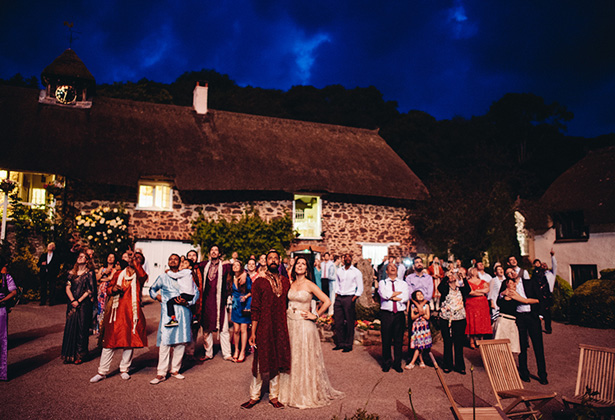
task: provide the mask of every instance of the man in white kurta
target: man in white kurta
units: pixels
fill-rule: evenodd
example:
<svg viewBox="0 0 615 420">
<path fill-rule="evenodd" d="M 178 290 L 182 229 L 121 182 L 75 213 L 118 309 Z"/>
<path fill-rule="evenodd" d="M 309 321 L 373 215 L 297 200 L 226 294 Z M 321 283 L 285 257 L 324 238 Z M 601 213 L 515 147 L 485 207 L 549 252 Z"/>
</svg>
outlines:
<svg viewBox="0 0 615 420">
<path fill-rule="evenodd" d="M 195 294 L 191 302 L 187 302 L 180 297 L 178 281 L 164 272 L 156 280 L 149 290 L 150 296 L 161 303 L 161 314 L 157 337 L 157 345 L 159 349 L 159 360 L 157 368 L 157 376 L 149 383 L 155 385 L 165 380 L 168 372 L 171 353 L 173 354 L 171 362 L 171 377 L 178 379 L 185 379 L 180 370 L 186 344 L 191 341 L 191 313 L 188 306 L 195 304 L 199 296 L 195 286 Z M 172 299 L 176 301 L 175 314 L 178 325 L 173 327 L 164 326 L 170 321 L 167 311 L 167 302 Z M 168 264 L 170 272 L 177 272 L 179 268 L 180 258 L 177 254 L 173 254 L 169 257 Z"/>
</svg>

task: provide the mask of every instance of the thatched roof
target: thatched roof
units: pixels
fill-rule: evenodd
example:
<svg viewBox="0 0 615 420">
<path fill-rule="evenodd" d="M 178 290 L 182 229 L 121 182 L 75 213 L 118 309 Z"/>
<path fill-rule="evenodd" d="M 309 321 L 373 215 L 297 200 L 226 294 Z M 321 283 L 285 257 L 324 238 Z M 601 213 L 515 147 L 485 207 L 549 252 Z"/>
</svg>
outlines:
<svg viewBox="0 0 615 420">
<path fill-rule="evenodd" d="M 423 183 L 375 131 L 212 110 L 207 115 L 197 115 L 192 108 L 96 97 L 91 109 L 76 109 L 37 103 L 38 91 L 4 86 L 0 89 L 0 119 L 3 128 L 0 167 L 60 174 L 74 179 L 111 185 L 136 187 L 139 179 L 146 177 L 162 177 L 173 180 L 180 191 L 240 191 L 311 192 L 366 197 L 379 197 L 406 200 L 424 200 L 429 195 Z"/>
<path fill-rule="evenodd" d="M 45 68 L 41 74 L 41 79 L 44 85 L 46 85 L 49 78 L 56 77 L 69 78 L 75 80 L 80 80 L 88 82 L 95 83 L 95 79 L 83 62 L 72 49 L 67 49 L 50 64 Z"/>
<path fill-rule="evenodd" d="M 561 175 L 554 182 L 547 190 L 541 199 L 542 204 L 552 212 L 573 211 L 583 210 L 586 223 L 591 224 L 607 224 L 615 222 L 615 147 L 611 147 L 591 152 L 584 158 Z"/>
</svg>

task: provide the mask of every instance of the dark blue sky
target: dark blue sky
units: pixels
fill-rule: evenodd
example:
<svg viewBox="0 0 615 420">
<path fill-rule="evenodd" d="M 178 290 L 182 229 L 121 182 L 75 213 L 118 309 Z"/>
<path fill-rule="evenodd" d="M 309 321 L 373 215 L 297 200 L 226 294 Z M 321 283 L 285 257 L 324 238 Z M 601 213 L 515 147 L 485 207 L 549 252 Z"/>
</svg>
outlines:
<svg viewBox="0 0 615 420">
<path fill-rule="evenodd" d="M 41 70 L 68 47 L 68 33 L 63 21 L 74 22 L 78 38 L 72 45 L 99 83 L 147 78 L 156 81 L 171 82 L 184 72 L 206 68 L 225 73 L 242 86 L 287 89 L 294 85 L 309 84 L 320 88 L 332 84 L 341 84 L 348 88 L 376 86 L 387 100 L 396 100 L 402 113 L 412 109 L 425 111 L 440 120 L 460 116 L 484 115 L 492 103 L 508 92 L 530 92 L 541 96 L 549 103 L 557 100 L 575 114 L 567 133 L 587 137 L 615 132 L 615 2 L 599 0 L 583 2 L 576 0 L 518 1 L 480 0 L 391 0 L 387 1 L 341 0 L 280 1 L 276 0 L 162 0 L 134 1 L 19 0 L 2 2 L 0 6 L 0 78 L 7 78 L 19 72 L 26 76 L 40 76 Z"/>
</svg>

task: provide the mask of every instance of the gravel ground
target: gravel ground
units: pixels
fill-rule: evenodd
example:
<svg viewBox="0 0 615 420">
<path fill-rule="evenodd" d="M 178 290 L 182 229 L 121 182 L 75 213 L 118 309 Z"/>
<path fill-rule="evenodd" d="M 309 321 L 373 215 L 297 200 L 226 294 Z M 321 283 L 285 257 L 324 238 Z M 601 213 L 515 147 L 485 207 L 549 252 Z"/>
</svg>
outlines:
<svg viewBox="0 0 615 420">
<path fill-rule="evenodd" d="M 97 384 L 89 384 L 89 378 L 96 374 L 99 358 L 93 351 L 91 359 L 81 365 L 64 365 L 59 357 L 65 319 L 65 305 L 39 307 L 36 303 L 17 306 L 9 316 L 9 382 L 0 382 L 0 392 L 3 402 L 0 408 L 0 419 L 63 419 L 68 417 L 76 419 L 107 419 L 234 418 L 269 419 L 273 418 L 330 419 L 336 415 L 343 418 L 362 408 L 385 419 L 412 419 L 407 389 L 412 388 L 413 402 L 419 418 L 430 419 L 452 418 L 448 402 L 433 369 L 415 369 L 411 371 L 382 373 L 379 364 L 380 350 L 378 346 L 365 347 L 357 346 L 349 353 L 334 352 L 330 343 L 322 343 L 326 366 L 333 386 L 347 395 L 325 408 L 302 410 L 287 408 L 278 411 L 267 404 L 267 395 L 250 411 L 240 409 L 240 404 L 247 400 L 251 373 L 251 356 L 242 364 L 233 364 L 222 360 L 220 354 L 205 363 L 185 362 L 182 371 L 187 378 L 183 381 L 172 378 L 156 386 L 149 385 L 149 380 L 155 377 L 157 360 L 156 333 L 160 312 L 159 304 L 149 301 L 145 306 L 150 347 L 135 351 L 130 381 L 123 381 L 118 375 L 119 353 L 114 358 L 111 376 Z M 559 397 L 543 409 L 545 419 L 551 418 L 551 412 L 563 408 L 560 395 L 572 395 L 574 391 L 580 343 L 615 347 L 615 330 L 599 330 L 554 323 L 553 334 L 544 336 L 550 385 L 541 386 L 535 378 L 525 387 L 539 391 L 556 391 Z M 465 349 L 468 374 L 464 376 L 453 373 L 444 376 L 455 395 L 468 401 L 472 386 L 469 365 L 475 365 L 474 377 L 477 396 L 492 405 L 495 401 L 478 350 Z M 533 355 L 530 349 L 530 370 L 535 376 L 536 370 Z M 436 357 L 442 354 L 441 343 L 437 343 L 433 350 Z M 90 349 L 95 348 L 96 337 L 90 337 Z"/>
</svg>

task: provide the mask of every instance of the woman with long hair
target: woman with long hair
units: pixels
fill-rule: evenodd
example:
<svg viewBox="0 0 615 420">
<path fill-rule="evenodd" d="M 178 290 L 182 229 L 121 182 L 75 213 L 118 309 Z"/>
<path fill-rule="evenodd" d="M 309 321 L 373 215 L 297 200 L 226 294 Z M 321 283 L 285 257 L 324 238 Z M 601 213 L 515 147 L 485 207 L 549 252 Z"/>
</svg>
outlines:
<svg viewBox="0 0 615 420">
<path fill-rule="evenodd" d="M 97 321 L 95 331 L 98 335 L 102 327 L 104 315 L 104 310 L 107 297 L 107 288 L 109 280 L 111 280 L 116 271 L 116 258 L 115 254 L 111 253 L 107 256 L 106 264 L 99 269 L 96 274 L 96 278 L 98 286 L 97 295 Z"/>
<path fill-rule="evenodd" d="M 306 256 L 297 256 L 291 274 L 291 285 L 288 295 L 287 321 L 291 353 L 291 369 L 289 374 L 280 374 L 280 381 L 279 402 L 297 408 L 312 408 L 324 406 L 330 404 L 331 400 L 344 397 L 343 393 L 334 389 L 331 385 L 325 368 L 319 334 L 315 323 L 327 310 L 331 303 L 329 297 L 324 294 L 312 280 L 312 270 Z M 324 303 L 315 315 L 310 308 L 313 294 Z"/>
<path fill-rule="evenodd" d="M 250 309 L 251 292 L 252 280 L 244 270 L 243 265 L 237 258 L 233 263 L 232 268 L 233 279 L 232 290 L 232 306 L 231 319 L 233 323 L 233 335 L 234 353 L 233 360 L 237 363 L 242 363 L 245 359 L 245 354 L 248 337 L 248 326 L 251 322 Z M 252 259 L 248 261 L 248 268 L 254 272 L 255 268 L 255 261 Z"/>
<path fill-rule="evenodd" d="M 89 329 L 92 319 L 92 303 L 94 291 L 94 275 L 88 266 L 88 258 L 86 252 L 80 252 L 77 258 L 75 265 L 69 273 L 66 286 L 66 292 L 69 302 L 67 306 L 67 315 L 62 346 L 61 356 L 64 360 L 64 363 L 71 363 L 80 364 L 88 352 L 88 343 Z"/>
</svg>

